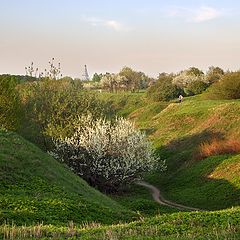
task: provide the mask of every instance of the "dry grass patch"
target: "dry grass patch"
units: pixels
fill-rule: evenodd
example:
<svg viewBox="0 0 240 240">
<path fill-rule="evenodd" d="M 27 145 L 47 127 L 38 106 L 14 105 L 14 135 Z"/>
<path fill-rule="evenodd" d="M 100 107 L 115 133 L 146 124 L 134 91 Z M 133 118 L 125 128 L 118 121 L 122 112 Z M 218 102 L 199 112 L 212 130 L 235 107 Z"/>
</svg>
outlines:
<svg viewBox="0 0 240 240">
<path fill-rule="evenodd" d="M 205 142 L 199 145 L 199 152 L 198 159 L 203 159 L 212 156 L 218 155 L 229 154 L 240 153 L 240 140 L 234 138 L 226 139 L 220 139 L 214 138 L 209 142 Z"/>
</svg>

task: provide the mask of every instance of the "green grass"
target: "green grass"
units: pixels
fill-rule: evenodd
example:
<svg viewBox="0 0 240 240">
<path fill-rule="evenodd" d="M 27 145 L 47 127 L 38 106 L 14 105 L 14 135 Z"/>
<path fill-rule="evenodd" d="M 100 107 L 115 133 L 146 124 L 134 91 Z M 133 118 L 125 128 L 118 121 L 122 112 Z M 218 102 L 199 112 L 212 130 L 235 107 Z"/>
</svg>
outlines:
<svg viewBox="0 0 240 240">
<path fill-rule="evenodd" d="M 145 96 L 145 92 L 133 93 L 126 92 L 124 93 L 112 93 L 104 92 L 98 94 L 99 99 L 105 101 L 107 106 L 109 110 L 109 114 L 111 115 L 115 115 L 115 114 L 123 116 L 127 116 L 131 113 L 133 112 L 140 107 L 145 106 L 148 101 Z"/>
<path fill-rule="evenodd" d="M 240 235 L 240 208 L 233 208 L 224 211 L 206 212 L 182 213 L 164 214 L 149 218 L 143 218 L 138 221 L 123 224 L 107 225 L 91 224 L 77 225 L 71 224 L 61 227 L 50 225 L 43 225 L 39 224 L 35 226 L 27 227 L 23 226 L 19 227 L 3 224 L 5 225 L 0 226 L 0 234 L 7 239 L 11 239 L 11 236 L 27 239 L 30 239 L 30 234 L 33 236 L 31 239 L 67 239 L 65 238 L 74 239 L 108 240 L 113 239 L 117 240 L 123 239 L 127 240 L 134 239 L 201 239 L 239 239 Z"/>
<path fill-rule="evenodd" d="M 137 216 L 120 205 L 91 187 L 84 181 L 80 178 L 72 173 L 69 169 L 55 160 L 49 155 L 43 152 L 38 148 L 21 137 L 13 133 L 7 132 L 0 132 L 0 223 L 7 222 L 11 223 L 12 221 L 18 225 L 42 222 L 49 224 L 61 225 L 73 221 L 77 223 L 94 221 L 104 223 L 110 223 L 132 219 Z"/>
<path fill-rule="evenodd" d="M 102 93 L 100 97 L 104 99 L 111 109 L 110 114 L 116 114 L 126 116 L 135 122 L 138 127 L 145 130 L 154 144 L 159 155 L 167 161 L 168 169 L 165 173 L 156 172 L 145 176 L 146 180 L 160 188 L 166 198 L 182 204 L 209 210 L 216 210 L 211 212 L 179 212 L 175 209 L 163 207 L 153 202 L 147 189 L 134 185 L 118 196 L 110 196 L 113 200 L 92 189 L 80 178 L 72 174 L 69 170 L 33 145 L 12 133 L 0 133 L 0 219 L 2 224 L 0 228 L 0 237 L 11 238 L 11 234 L 16 237 L 25 235 L 25 239 L 67 239 L 130 239 L 240 239 L 240 154 L 215 156 L 197 161 L 196 155 L 200 144 L 213 138 L 240 138 L 240 100 L 205 100 L 200 96 L 185 98 L 183 103 L 169 102 L 152 102 L 147 100 L 144 93 L 124 94 L 114 94 Z M 137 217 L 141 219 L 130 223 L 123 223 Z M 8 223 L 4 224 L 4 219 L 8 219 Z M 11 225 L 12 219 L 17 225 Z"/>
<path fill-rule="evenodd" d="M 157 184 L 160 188 L 164 186 L 165 193 L 168 198 L 179 203 L 204 209 L 222 209 L 234 206 L 239 206 L 240 202 L 240 169 L 239 165 L 240 161 L 240 155 L 230 156 L 232 155 L 223 155 L 221 156 L 215 156 L 207 158 L 191 165 L 180 170 L 172 176 L 165 176 L 165 178 Z M 222 172 L 226 169 L 230 172 Z M 235 171 L 231 170 L 235 167 Z M 156 175 L 155 180 L 156 182 L 157 177 Z"/>
<path fill-rule="evenodd" d="M 127 109 L 122 109 L 117 113 L 126 112 L 132 112 L 127 116 L 136 123 L 138 127 L 146 131 L 162 159 L 166 159 L 168 169 L 166 173 L 162 173 L 156 172 L 145 177 L 145 179 L 154 185 L 158 186 L 167 198 L 180 203 L 191 206 L 206 209 L 222 209 L 233 206 L 238 206 L 240 202 L 240 168 L 235 166 L 240 162 L 240 155 L 227 155 L 211 157 L 200 161 L 196 160 L 196 156 L 200 144 L 213 138 L 217 138 L 222 139 L 231 137 L 240 138 L 240 100 L 205 100 L 201 95 L 187 98 L 180 104 L 176 101 L 168 102 L 149 102 L 143 106 L 139 106 L 134 112 L 129 111 L 128 102 L 123 106 Z M 136 208 L 129 203 L 132 195 L 136 201 L 140 202 L 146 200 L 147 192 L 145 196 L 140 188 L 133 190 L 116 200 L 132 209 Z M 220 174 L 218 178 L 210 177 L 217 169 L 225 169 L 231 166 L 232 175 Z M 144 210 L 145 213 L 151 214 L 151 211 Z M 114 101 L 114 95 L 112 95 L 112 101 Z M 233 172 L 234 167 L 237 169 Z M 157 211 L 161 211 L 158 207 Z"/>
</svg>

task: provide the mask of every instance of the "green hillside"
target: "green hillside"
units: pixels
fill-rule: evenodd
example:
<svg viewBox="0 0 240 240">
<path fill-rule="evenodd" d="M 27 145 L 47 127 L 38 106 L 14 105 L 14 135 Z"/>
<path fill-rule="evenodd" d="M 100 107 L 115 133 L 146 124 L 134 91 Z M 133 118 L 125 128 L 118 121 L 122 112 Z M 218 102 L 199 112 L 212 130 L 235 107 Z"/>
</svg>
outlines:
<svg viewBox="0 0 240 240">
<path fill-rule="evenodd" d="M 8 222 L 12 224 L 12 221 L 18 225 L 24 224 L 31 224 L 41 222 L 48 224 L 62 225 L 72 221 L 76 223 L 89 222 L 113 223 L 122 220 L 126 220 L 133 219 L 133 214 L 109 198 L 92 188 L 84 181 L 61 164 L 32 144 L 15 134 L 8 132 L 0 132 L 0 223 Z"/>
<path fill-rule="evenodd" d="M 233 206 L 239 206 L 240 202 L 240 155 L 236 153 L 212 156 L 198 160 L 200 144 L 210 142 L 214 139 L 223 143 L 229 139 L 235 139 L 239 144 L 240 140 L 240 100 L 206 100 L 201 96 L 185 98 L 183 103 L 172 102 L 168 103 L 161 102 L 157 103 L 151 103 L 132 112 L 128 117 L 137 123 L 136 125 L 147 132 L 162 159 L 166 159 L 168 169 L 164 174 L 160 173 L 156 173 L 146 177 L 149 182 L 159 187 L 168 199 L 187 205 L 207 209 L 221 209 Z M 139 191 L 139 196 L 143 195 Z"/>
</svg>

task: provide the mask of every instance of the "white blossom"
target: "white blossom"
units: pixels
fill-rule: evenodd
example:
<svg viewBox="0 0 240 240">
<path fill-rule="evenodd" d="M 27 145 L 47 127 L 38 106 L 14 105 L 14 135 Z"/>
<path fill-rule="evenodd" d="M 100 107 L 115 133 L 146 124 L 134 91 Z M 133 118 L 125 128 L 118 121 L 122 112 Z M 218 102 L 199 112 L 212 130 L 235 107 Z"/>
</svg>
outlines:
<svg viewBox="0 0 240 240">
<path fill-rule="evenodd" d="M 75 134 L 72 137 L 53 141 L 55 144 L 55 148 L 52 154 L 55 158 L 62 160 L 68 164 L 77 174 L 82 176 L 88 181 L 94 185 L 111 186 L 118 186 L 133 181 L 141 176 L 142 173 L 156 169 L 156 166 L 160 166 L 160 170 L 164 168 L 164 162 L 155 157 L 153 149 L 145 134 L 135 128 L 133 123 L 123 118 L 116 118 L 114 122 L 109 121 L 105 119 L 93 119 L 92 115 L 87 115 L 80 118 Z"/>
</svg>

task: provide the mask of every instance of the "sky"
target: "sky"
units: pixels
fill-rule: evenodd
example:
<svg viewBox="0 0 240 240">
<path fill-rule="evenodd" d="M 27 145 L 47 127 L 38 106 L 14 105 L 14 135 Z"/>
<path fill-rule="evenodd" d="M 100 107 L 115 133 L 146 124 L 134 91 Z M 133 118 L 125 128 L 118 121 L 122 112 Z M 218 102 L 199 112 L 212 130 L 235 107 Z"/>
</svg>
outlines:
<svg viewBox="0 0 240 240">
<path fill-rule="evenodd" d="M 194 66 L 206 71 L 209 66 L 218 66 L 224 69 L 236 70 L 240 69 L 240 0 L 170 0 L 166 1 L 160 0 L 21 0 L 0 0 L 0 73 L 25 74 L 25 67 L 34 62 L 34 66 L 43 71 L 48 67 L 49 60 L 53 57 L 62 64 L 61 71 L 64 76 L 81 77 L 86 63 L 90 76 L 94 73 L 117 72 L 124 66 L 128 66 L 138 71 L 142 71 L 155 78 L 160 72 L 176 72 Z"/>
</svg>

